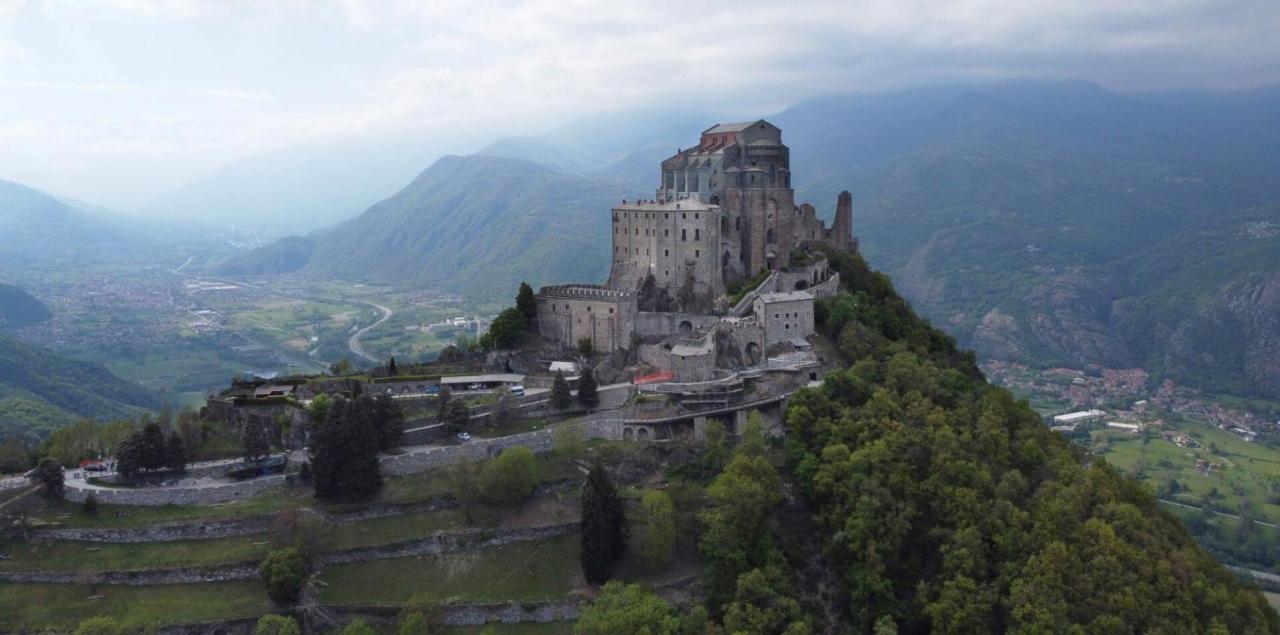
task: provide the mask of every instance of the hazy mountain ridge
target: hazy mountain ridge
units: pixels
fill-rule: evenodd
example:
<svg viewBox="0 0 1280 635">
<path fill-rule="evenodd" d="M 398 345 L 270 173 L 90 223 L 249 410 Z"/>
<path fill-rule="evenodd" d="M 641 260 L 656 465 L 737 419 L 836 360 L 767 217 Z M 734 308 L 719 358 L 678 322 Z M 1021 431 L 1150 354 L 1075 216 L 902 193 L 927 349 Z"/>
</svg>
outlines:
<svg viewBox="0 0 1280 635">
<path fill-rule="evenodd" d="M 1271 288 L 1265 280 L 1248 280 L 1275 272 L 1274 260 L 1258 257 L 1230 273 L 1230 243 L 1213 241 L 1189 269 L 1190 281 L 1166 285 L 1157 270 L 1178 266 L 1164 250 L 1193 250 L 1195 234 L 1248 209 L 1259 223 L 1278 221 L 1274 201 L 1280 201 L 1280 122 L 1266 114 L 1280 111 L 1280 90 L 1119 95 L 1085 82 L 1014 81 L 807 100 L 767 118 L 780 126 L 791 149 L 797 197 L 829 215 L 840 189 L 854 192 L 855 231 L 869 260 L 892 275 L 919 310 L 982 354 L 1043 364 L 1145 365 L 1190 382 L 1280 395 L 1279 372 L 1263 359 L 1232 371 L 1220 348 L 1212 378 L 1192 361 L 1212 335 L 1233 327 L 1200 311 L 1220 301 L 1253 315 L 1231 350 L 1265 350 L 1280 331 L 1265 319 Z M 542 136 L 498 140 L 482 153 L 523 157 L 527 162 L 482 164 L 493 156 L 451 157 L 436 164 L 401 192 L 333 232 L 322 232 L 304 271 L 357 279 L 407 282 L 496 297 L 509 293 L 514 281 L 594 280 L 603 276 L 608 260 L 606 209 L 621 198 L 647 194 L 657 179 L 656 157 L 665 156 L 663 136 L 674 132 L 655 123 L 654 136 L 604 118 Z M 605 174 L 615 181 L 599 180 L 531 168 L 539 160 L 582 174 Z M 712 121 L 680 122 L 686 145 Z M 567 222 L 548 222 L 559 205 Z M 610 131 L 635 144 L 628 153 Z M 1132 326 L 1145 319 L 1157 328 Z"/>
<path fill-rule="evenodd" d="M 302 271 L 311 274 L 439 288 L 493 298 L 506 296 L 523 280 L 535 285 L 558 281 L 602 279 L 607 272 L 609 244 L 599 238 L 608 234 L 610 205 L 625 196 L 637 196 L 620 181 L 567 175 L 527 161 L 489 156 L 442 157 L 401 191 L 369 208 L 360 216 L 302 239 L 294 237 L 229 260 L 217 269 L 221 273 Z M 298 267 L 290 254 L 301 256 L 309 242 L 313 248 L 304 266 Z"/>
<path fill-rule="evenodd" d="M 0 437 L 17 436 L 32 441 L 45 436 L 54 429 L 81 419 L 114 419 L 134 416 L 145 410 L 159 409 L 163 404 L 160 397 L 114 375 L 101 365 L 64 358 L 46 349 L 26 344 L 6 335 L 0 335 Z"/>
<path fill-rule="evenodd" d="M 138 237 L 135 233 L 111 221 L 84 211 L 45 193 L 17 183 L 0 180 L 0 266 L 15 269 L 30 269 L 48 266 L 75 266 L 119 258 Z"/>
</svg>

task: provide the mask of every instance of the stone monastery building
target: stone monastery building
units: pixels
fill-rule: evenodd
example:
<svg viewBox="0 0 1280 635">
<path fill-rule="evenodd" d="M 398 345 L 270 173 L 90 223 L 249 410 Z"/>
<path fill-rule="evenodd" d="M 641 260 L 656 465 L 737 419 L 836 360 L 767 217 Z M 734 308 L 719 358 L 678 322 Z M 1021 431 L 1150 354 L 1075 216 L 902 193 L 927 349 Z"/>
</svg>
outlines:
<svg viewBox="0 0 1280 635">
<path fill-rule="evenodd" d="M 538 294 L 540 333 L 569 348 L 585 337 L 601 352 L 625 349 L 645 339 L 679 338 L 681 347 L 668 343 L 666 350 L 692 351 L 694 338 L 708 339 L 712 331 L 737 332 L 744 352 L 749 345 L 761 354 L 742 357 L 744 366 L 762 363 L 766 349 L 785 343 L 803 349 L 803 339 L 813 332 L 813 298 L 834 292 L 838 284 L 822 256 L 808 249 L 820 242 L 841 250 L 853 247 L 851 195 L 841 192 L 832 228 L 826 227 L 810 204 L 795 205 L 788 147 L 782 143 L 781 129 L 763 120 L 750 122 L 714 125 L 703 132 L 697 146 L 681 150 L 661 163 L 660 184 L 652 200 L 623 201 L 612 210 L 612 265 L 608 281 L 602 285 L 575 284 L 543 287 Z M 768 277 L 743 297 L 742 283 Z"/>
</svg>

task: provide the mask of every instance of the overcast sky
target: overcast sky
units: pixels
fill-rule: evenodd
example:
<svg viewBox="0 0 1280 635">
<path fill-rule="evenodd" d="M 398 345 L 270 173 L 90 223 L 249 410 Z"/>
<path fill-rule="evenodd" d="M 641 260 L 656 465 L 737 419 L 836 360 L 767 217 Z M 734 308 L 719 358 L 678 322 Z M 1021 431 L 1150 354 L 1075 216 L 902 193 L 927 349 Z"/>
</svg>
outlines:
<svg viewBox="0 0 1280 635">
<path fill-rule="evenodd" d="M 461 149 L 511 133 L 540 132 L 585 113 L 667 105 L 767 114 L 809 96 L 1003 77 L 1066 77 L 1092 80 L 1116 90 L 1182 87 L 1244 88 L 1280 83 L 1280 0 L 894 0 L 811 3 L 786 0 L 713 2 L 573 1 L 494 2 L 486 0 L 376 1 L 0 0 L 0 176 L 60 194 L 112 205 L 132 204 L 249 153 L 355 135 L 422 134 L 448 139 Z"/>
</svg>

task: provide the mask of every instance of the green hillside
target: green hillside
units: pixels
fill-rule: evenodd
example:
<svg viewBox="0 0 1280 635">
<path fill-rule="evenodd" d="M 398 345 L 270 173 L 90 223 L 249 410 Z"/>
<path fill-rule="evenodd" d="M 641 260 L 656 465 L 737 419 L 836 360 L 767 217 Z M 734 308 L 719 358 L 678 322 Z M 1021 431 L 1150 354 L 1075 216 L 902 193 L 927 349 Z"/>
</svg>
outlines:
<svg viewBox="0 0 1280 635">
<path fill-rule="evenodd" d="M 48 308 L 41 302 L 20 288 L 0 283 L 0 328 L 17 328 L 41 322 L 53 317 Z"/>
<path fill-rule="evenodd" d="M 136 385 L 116 377 L 100 365 L 63 358 L 47 350 L 26 344 L 8 336 L 0 335 L 0 438 L 16 437 L 32 442 L 47 436 L 53 430 L 82 419 L 110 419 L 130 417 L 162 406 L 161 399 Z"/>
<path fill-rule="evenodd" d="M 305 239 L 290 238 L 228 261 L 219 268 L 224 273 L 263 273 L 295 271 L 310 242 L 312 248 L 302 272 L 343 278 L 439 288 L 490 298 L 504 297 L 523 279 L 533 284 L 601 279 L 607 274 L 609 245 L 598 238 L 608 234 L 610 206 L 622 198 L 639 196 L 618 181 L 569 176 L 526 161 L 478 155 L 443 157 L 402 190 L 353 219 Z"/>
</svg>

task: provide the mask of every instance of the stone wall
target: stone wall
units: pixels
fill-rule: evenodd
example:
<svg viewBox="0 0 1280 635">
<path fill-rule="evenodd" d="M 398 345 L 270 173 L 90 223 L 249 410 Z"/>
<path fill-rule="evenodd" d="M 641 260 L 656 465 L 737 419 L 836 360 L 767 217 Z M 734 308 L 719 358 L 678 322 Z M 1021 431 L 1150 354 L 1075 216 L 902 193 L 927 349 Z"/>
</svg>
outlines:
<svg viewBox="0 0 1280 635">
<path fill-rule="evenodd" d="M 248 498 L 284 484 L 286 480 L 285 475 L 271 475 L 241 482 L 200 486 L 140 488 L 127 488 L 87 487 L 71 482 L 66 483 L 64 498 L 72 502 L 82 502 L 91 491 L 101 504 L 156 506 L 165 505 L 205 505 L 221 503 Z"/>
<path fill-rule="evenodd" d="M 575 348 L 579 339 L 591 337 L 595 350 L 606 353 L 628 347 L 636 312 L 636 300 L 634 295 L 591 285 L 567 285 L 554 287 L 543 287 L 537 295 L 538 328 L 541 335 L 555 341 L 565 348 Z"/>
<path fill-rule="evenodd" d="M 642 337 L 664 337 L 682 335 L 687 335 L 695 331 L 706 331 L 714 327 L 718 321 L 718 317 L 709 315 L 699 315 L 669 312 L 641 312 L 636 315 L 635 324 L 635 332 Z"/>
<path fill-rule="evenodd" d="M 721 222 L 719 207 L 695 200 L 682 200 L 659 203 L 641 201 L 630 203 L 625 202 L 612 210 L 612 280 L 618 279 L 617 269 L 633 273 L 638 279 L 620 281 L 626 289 L 638 287 L 641 281 L 638 277 L 652 274 L 658 287 L 670 289 L 672 294 L 684 284 L 688 275 L 694 278 L 694 293 L 713 297 L 723 292 L 719 251 Z"/>
</svg>

